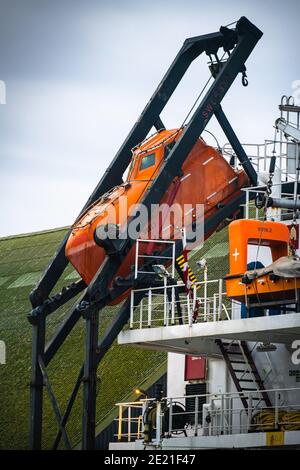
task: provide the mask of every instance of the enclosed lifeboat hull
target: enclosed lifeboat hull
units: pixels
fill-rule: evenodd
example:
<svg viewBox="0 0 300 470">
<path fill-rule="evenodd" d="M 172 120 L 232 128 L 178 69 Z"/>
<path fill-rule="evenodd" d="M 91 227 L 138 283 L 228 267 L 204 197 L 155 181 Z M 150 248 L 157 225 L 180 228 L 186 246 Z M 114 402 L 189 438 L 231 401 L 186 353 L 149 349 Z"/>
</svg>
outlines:
<svg viewBox="0 0 300 470">
<path fill-rule="evenodd" d="M 161 131 L 134 150 L 131 164 L 126 180 L 123 184 L 112 189 L 97 200 L 75 223 L 66 246 L 66 256 L 88 286 L 107 255 L 106 247 L 97 236 L 100 228 L 115 227 L 121 229 L 125 226 L 132 207 L 141 202 L 146 191 L 156 176 L 171 146 L 180 137 L 181 130 Z M 196 204 L 203 204 L 205 218 L 216 212 L 219 204 L 225 204 L 238 194 L 240 189 L 247 184 L 247 177 L 243 171 L 236 172 L 216 149 L 205 144 L 203 140 L 199 138 L 183 164 L 180 176 L 175 178 L 159 203 L 169 205 L 175 204 L 182 206 L 188 204 L 196 209 Z M 128 253 L 116 276 L 125 277 L 129 275 L 135 262 L 135 246 Z M 128 294 L 123 294 L 114 303 L 120 302 Z M 174 235 L 173 228 L 168 236 L 172 239 Z M 158 225 L 162 222 L 158 220 L 153 222 Z M 159 229 L 163 234 L 163 225 Z"/>
</svg>

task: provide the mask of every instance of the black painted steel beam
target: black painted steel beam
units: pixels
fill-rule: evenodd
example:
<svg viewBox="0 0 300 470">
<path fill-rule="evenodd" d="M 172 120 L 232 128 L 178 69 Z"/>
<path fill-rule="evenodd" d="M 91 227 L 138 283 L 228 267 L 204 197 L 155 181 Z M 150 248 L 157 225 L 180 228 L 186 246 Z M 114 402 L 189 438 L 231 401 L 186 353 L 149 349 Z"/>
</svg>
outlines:
<svg viewBox="0 0 300 470">
<path fill-rule="evenodd" d="M 29 323 L 34 323 L 39 316 L 43 314 L 47 316 L 54 312 L 63 305 L 69 301 L 85 289 L 86 285 L 84 281 L 81 280 L 68 286 L 62 289 L 62 291 L 56 294 L 52 297 L 46 300 L 40 305 L 36 307 L 29 313 L 28 317 Z"/>
<path fill-rule="evenodd" d="M 39 364 L 43 377 L 44 381 L 53 410 L 56 418 L 57 422 L 59 428 L 64 441 L 65 445 L 67 449 L 71 450 L 71 443 L 65 428 L 62 423 L 62 418 L 59 406 L 53 391 L 45 365 L 41 357 L 39 357 Z"/>
<path fill-rule="evenodd" d="M 83 406 L 82 429 L 82 450 L 95 450 L 95 444 L 96 412 L 97 380 L 97 364 L 96 359 L 98 343 L 99 311 L 93 308 L 92 311 L 87 312 L 86 319 L 86 328 L 85 351 L 83 385 Z"/>
<path fill-rule="evenodd" d="M 237 158 L 242 166 L 250 181 L 251 185 L 255 186 L 257 183 L 257 173 L 245 151 L 236 135 L 225 114 L 221 106 L 221 104 L 215 111 L 215 115 L 229 142 L 235 153 Z"/>
<path fill-rule="evenodd" d="M 70 415 L 77 396 L 81 385 L 84 373 L 84 366 L 82 366 L 79 372 L 78 376 L 71 394 L 67 404 L 66 409 L 61 419 L 61 426 L 64 427 L 66 426 L 68 420 Z M 54 442 L 53 446 L 53 450 L 57 449 L 61 439 L 62 435 L 62 431 L 61 427 L 60 427 Z"/>
<path fill-rule="evenodd" d="M 43 376 L 39 362 L 39 357 L 43 358 L 45 345 L 45 316 L 41 315 L 36 323 L 32 325 L 32 359 L 31 372 L 30 395 L 30 438 L 29 445 L 31 450 L 38 450 L 41 448 L 42 440 L 42 428 L 43 406 L 43 389 L 44 385 Z"/>
</svg>

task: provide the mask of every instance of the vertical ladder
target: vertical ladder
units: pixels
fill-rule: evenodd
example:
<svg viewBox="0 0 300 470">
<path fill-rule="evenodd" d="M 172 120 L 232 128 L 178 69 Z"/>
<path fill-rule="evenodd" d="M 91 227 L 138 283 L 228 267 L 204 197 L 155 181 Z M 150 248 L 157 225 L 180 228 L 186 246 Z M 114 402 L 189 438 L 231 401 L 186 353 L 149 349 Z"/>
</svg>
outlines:
<svg viewBox="0 0 300 470">
<path fill-rule="evenodd" d="M 256 407 L 259 403 L 263 403 L 267 407 L 273 407 L 265 388 L 246 341 L 240 341 L 234 340 L 230 342 L 225 342 L 218 338 L 215 343 L 219 346 L 230 374 L 237 390 L 241 394 L 240 398 L 247 413 L 249 406 L 247 392 L 259 392 L 257 396 L 253 396 L 252 400 L 257 402 Z"/>
</svg>

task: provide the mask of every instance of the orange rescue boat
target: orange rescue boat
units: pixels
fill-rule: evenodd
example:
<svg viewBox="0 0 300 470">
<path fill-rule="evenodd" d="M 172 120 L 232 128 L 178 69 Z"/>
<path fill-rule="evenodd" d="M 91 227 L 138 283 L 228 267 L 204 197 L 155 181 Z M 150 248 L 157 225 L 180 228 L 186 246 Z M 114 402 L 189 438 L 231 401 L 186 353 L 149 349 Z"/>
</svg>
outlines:
<svg viewBox="0 0 300 470">
<path fill-rule="evenodd" d="M 115 225 L 118 230 L 125 226 L 132 206 L 141 202 L 145 193 L 155 178 L 165 158 L 182 133 L 182 129 L 175 129 L 171 130 L 163 130 L 147 139 L 133 150 L 133 155 L 126 179 L 123 184 L 113 188 L 103 195 L 80 216 L 72 227 L 72 231 L 66 246 L 66 256 L 88 286 L 104 260 L 106 255 L 105 243 L 98 237 L 100 230 L 106 230 L 109 225 Z M 183 165 L 180 177 L 176 177 L 166 192 L 160 203 L 181 205 L 189 204 L 195 209 L 197 204 L 204 204 L 204 217 L 210 216 L 218 210 L 218 205 L 227 203 L 239 193 L 240 189 L 248 183 L 247 176 L 243 170 L 235 171 L 225 159 L 222 154 L 199 138 L 192 149 Z M 127 255 L 116 276 L 125 277 L 130 274 L 135 260 L 135 247 L 133 247 Z M 121 202 L 125 198 L 127 205 L 127 212 L 119 211 Z M 123 294 L 114 303 L 120 302 L 128 294 Z M 172 228 L 170 239 L 175 235 Z M 112 219 L 111 212 L 117 217 Z"/>
</svg>

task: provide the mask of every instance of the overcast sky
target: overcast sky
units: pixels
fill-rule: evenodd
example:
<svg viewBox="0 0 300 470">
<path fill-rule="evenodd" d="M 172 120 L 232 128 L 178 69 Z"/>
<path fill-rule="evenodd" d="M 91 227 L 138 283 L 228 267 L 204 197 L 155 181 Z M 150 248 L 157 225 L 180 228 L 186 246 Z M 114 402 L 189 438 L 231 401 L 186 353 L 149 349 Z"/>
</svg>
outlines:
<svg viewBox="0 0 300 470">
<path fill-rule="evenodd" d="M 278 105 L 281 95 L 293 93 L 292 82 L 300 78 L 298 47 L 299 39 L 300 2 L 289 0 L 283 2 L 266 0 L 219 0 L 151 1 L 109 0 L 0 0 L 0 79 L 6 83 L 6 105 L 0 104 L 0 163 L 1 167 L 0 236 L 36 231 L 71 224 L 131 128 L 182 44 L 185 38 L 212 32 L 245 15 L 265 33 L 247 63 L 249 87 L 243 88 L 239 77 L 224 99 L 223 106 L 241 142 L 260 142 L 273 136 L 272 126 L 278 114 Z M 206 80 L 206 59 L 194 64 L 163 116 L 166 127 L 175 127 L 181 123 Z M 221 143 L 225 143 L 225 139 L 215 122 L 211 121 L 208 128 L 215 132 Z"/>
</svg>

